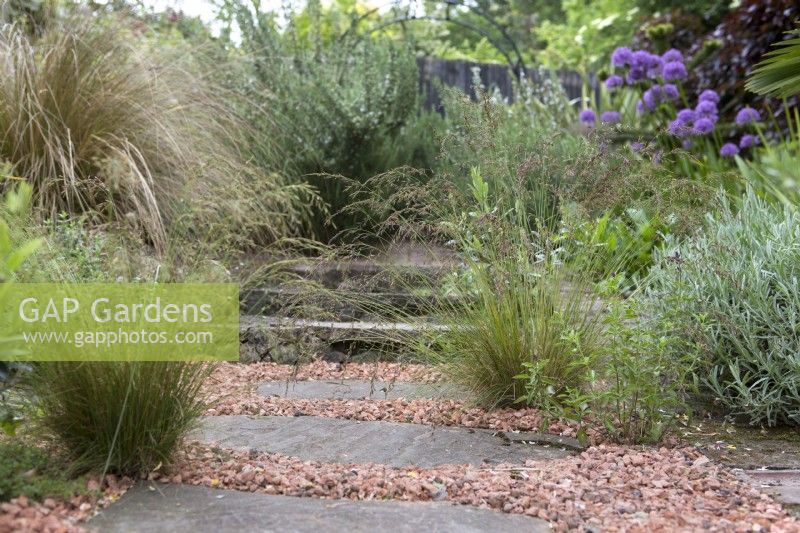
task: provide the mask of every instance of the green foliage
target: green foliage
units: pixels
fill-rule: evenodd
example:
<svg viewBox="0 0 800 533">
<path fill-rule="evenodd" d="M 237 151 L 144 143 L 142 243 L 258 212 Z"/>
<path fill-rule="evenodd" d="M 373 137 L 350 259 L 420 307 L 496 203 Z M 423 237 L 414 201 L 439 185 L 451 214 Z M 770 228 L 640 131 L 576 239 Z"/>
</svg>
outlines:
<svg viewBox="0 0 800 533">
<path fill-rule="evenodd" d="M 676 361 L 687 353 L 693 358 L 693 374 L 698 384 L 733 416 L 741 417 L 751 424 L 775 425 L 800 423 L 800 338 L 797 333 L 800 313 L 800 247 L 800 214 L 787 208 L 772 207 L 749 190 L 737 213 L 726 200 L 717 214 L 709 214 L 704 233 L 695 240 L 688 241 L 660 254 L 648 293 L 650 312 L 660 320 L 665 330 L 677 340 L 675 351 Z"/>
<path fill-rule="evenodd" d="M 38 422 L 55 437 L 79 470 L 91 470 L 131 475 L 147 473 L 159 465 L 168 463 L 176 447 L 204 409 L 200 388 L 210 370 L 209 366 L 195 362 L 55 362 L 41 364 L 25 378 L 40 416 Z"/>
<path fill-rule="evenodd" d="M 775 49 L 765 54 L 764 59 L 756 65 L 745 86 L 749 90 L 762 95 L 769 95 L 781 98 L 785 98 L 800 94 L 800 29 L 789 33 L 797 36 L 793 38 L 775 43 Z"/>
<path fill-rule="evenodd" d="M 338 213 L 348 202 L 346 179 L 336 179 L 331 175 L 359 181 L 389 169 L 392 163 L 392 146 L 400 136 L 406 123 L 417 110 L 418 75 L 416 61 L 408 48 L 388 40 L 356 39 L 329 42 L 313 32 L 319 31 L 318 25 L 298 26 L 304 19 L 293 18 L 287 29 L 278 32 L 270 14 L 254 13 L 245 5 L 233 4 L 242 36 L 242 46 L 252 60 L 253 74 L 256 80 L 250 87 L 252 101 L 271 110 L 269 117 L 259 114 L 253 116 L 258 135 L 276 139 L 280 148 L 278 161 L 263 158 L 258 162 L 266 168 L 284 170 L 305 178 L 316 187 L 334 215 L 333 224 L 343 230 L 356 222 Z M 333 231 L 317 220 L 317 233 L 330 237 Z"/>
<path fill-rule="evenodd" d="M 0 96 L 0 154 L 11 166 L 12 174 L 25 178 L 33 188 L 33 202 L 37 215 L 54 220 L 60 213 L 85 214 L 89 222 L 113 222 L 134 228 L 162 253 L 168 248 L 168 239 L 202 235 L 208 243 L 218 239 L 239 242 L 254 238 L 263 242 L 290 235 L 302 224 L 309 207 L 308 192 L 289 187 L 277 176 L 265 175 L 247 163 L 239 149 L 243 125 L 219 96 L 224 93 L 197 72 L 191 53 L 169 46 L 154 47 L 119 24 L 100 16 L 52 22 L 41 36 L 30 36 L 13 27 L 5 27 L 0 35 L 0 57 L 3 67 Z"/>
<path fill-rule="evenodd" d="M 49 452 L 21 441 L 0 441 L 0 503 L 23 495 L 34 500 L 41 501 L 46 498 L 51 497 L 66 499 L 86 491 L 86 479 L 68 477 L 63 465 L 57 463 Z"/>
</svg>

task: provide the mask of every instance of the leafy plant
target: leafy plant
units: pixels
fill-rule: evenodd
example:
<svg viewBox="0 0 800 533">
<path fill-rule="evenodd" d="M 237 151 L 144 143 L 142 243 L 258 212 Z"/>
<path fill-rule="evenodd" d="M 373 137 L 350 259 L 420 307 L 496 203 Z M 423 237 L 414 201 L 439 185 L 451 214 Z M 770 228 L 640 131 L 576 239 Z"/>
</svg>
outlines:
<svg viewBox="0 0 800 533">
<path fill-rule="evenodd" d="M 787 207 L 781 208 L 770 205 L 749 189 L 737 213 L 726 200 L 717 214 L 708 214 L 704 233 L 696 239 L 680 244 L 672 242 L 658 257 L 657 266 L 651 270 L 652 282 L 648 290 L 648 309 L 663 325 L 665 333 L 675 338 L 674 357 L 677 362 L 686 354 L 690 354 L 695 381 L 730 414 L 753 424 L 775 425 L 800 423 L 800 369 L 797 358 L 800 342 L 797 332 L 797 317 L 800 313 L 800 289 L 798 285 L 800 262 L 800 215 Z"/>
<path fill-rule="evenodd" d="M 40 501 L 48 497 L 54 497 L 67 499 L 76 494 L 86 492 L 86 480 L 81 478 L 70 478 L 61 464 L 57 464 L 50 452 L 21 441 L 0 441 L 0 455 L 3 459 L 0 463 L 0 503 L 22 495 L 35 500 Z"/>
<path fill-rule="evenodd" d="M 776 49 L 765 54 L 764 58 L 754 69 L 745 86 L 749 90 L 762 95 L 770 95 L 783 98 L 800 94 L 800 30 L 794 30 L 789 34 L 797 36 L 774 44 Z"/>
</svg>

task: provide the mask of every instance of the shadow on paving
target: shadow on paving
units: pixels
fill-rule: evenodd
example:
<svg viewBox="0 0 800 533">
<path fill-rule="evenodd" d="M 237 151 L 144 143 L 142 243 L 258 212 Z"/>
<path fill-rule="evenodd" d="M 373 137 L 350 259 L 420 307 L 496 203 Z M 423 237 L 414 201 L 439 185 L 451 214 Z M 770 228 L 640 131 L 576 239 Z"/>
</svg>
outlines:
<svg viewBox="0 0 800 533">
<path fill-rule="evenodd" d="M 433 531 L 445 533 L 468 533 L 513 531 L 538 532 L 550 531 L 547 523 L 534 518 L 444 503 L 418 502 L 333 500 L 269 495 L 182 485 L 139 484 L 89 522 L 88 526 L 104 532 L 188 532 L 196 533 L 241 532 L 272 532 L 318 533 L 328 531 L 373 532 L 377 533 Z"/>
</svg>

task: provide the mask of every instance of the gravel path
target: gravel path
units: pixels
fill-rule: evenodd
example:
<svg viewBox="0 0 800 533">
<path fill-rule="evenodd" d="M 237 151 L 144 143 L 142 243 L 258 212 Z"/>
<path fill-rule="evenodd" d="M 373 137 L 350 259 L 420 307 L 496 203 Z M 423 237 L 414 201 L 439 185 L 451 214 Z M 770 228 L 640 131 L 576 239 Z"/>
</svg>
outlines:
<svg viewBox="0 0 800 533">
<path fill-rule="evenodd" d="M 549 521 L 559 532 L 582 527 L 611 531 L 800 531 L 800 522 L 786 514 L 781 506 L 724 468 L 714 464 L 693 448 L 667 449 L 646 449 L 600 445 L 574 457 L 519 465 L 501 465 L 484 468 L 456 465 L 425 469 L 415 468 L 394 468 L 378 464 L 343 465 L 301 460 L 277 454 L 230 451 L 194 444 L 180 452 L 171 476 L 153 475 L 154 480 L 283 495 L 361 500 L 390 499 L 405 501 L 446 501 L 538 517 Z"/>
</svg>

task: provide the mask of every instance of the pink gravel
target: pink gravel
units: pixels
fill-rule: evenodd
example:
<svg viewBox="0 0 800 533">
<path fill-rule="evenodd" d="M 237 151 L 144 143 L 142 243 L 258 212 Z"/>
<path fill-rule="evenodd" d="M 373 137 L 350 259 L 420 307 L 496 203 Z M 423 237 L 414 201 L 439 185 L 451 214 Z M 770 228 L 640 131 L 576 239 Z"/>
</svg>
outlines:
<svg viewBox="0 0 800 533">
<path fill-rule="evenodd" d="M 67 500 L 48 498 L 41 502 L 32 501 L 23 495 L 0 504 L 0 533 L 22 532 L 73 533 L 87 531 L 81 524 L 94 515 L 100 509 L 106 507 L 118 499 L 133 484 L 133 480 L 126 478 L 119 479 L 114 476 L 107 476 L 102 496 L 77 495 Z M 97 479 L 89 479 L 89 490 L 99 490 L 100 484 Z"/>
<path fill-rule="evenodd" d="M 150 478 L 163 481 L 283 495 L 372 500 L 392 499 L 411 501 L 440 500 L 538 517 L 549 521 L 557 531 L 588 528 L 610 531 L 755 531 L 800 532 L 800 523 L 785 512 L 779 504 L 739 479 L 728 470 L 711 462 L 694 448 L 667 449 L 609 446 L 594 447 L 577 456 L 559 460 L 477 468 L 464 465 L 450 465 L 430 469 L 390 467 L 376 464 L 358 465 L 328 464 L 301 460 L 276 454 L 231 451 L 192 444 L 180 452 L 170 474 L 156 474 Z"/>
</svg>

